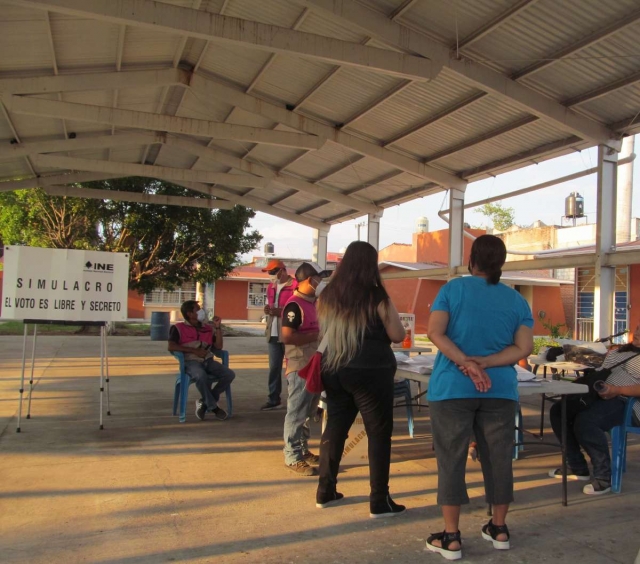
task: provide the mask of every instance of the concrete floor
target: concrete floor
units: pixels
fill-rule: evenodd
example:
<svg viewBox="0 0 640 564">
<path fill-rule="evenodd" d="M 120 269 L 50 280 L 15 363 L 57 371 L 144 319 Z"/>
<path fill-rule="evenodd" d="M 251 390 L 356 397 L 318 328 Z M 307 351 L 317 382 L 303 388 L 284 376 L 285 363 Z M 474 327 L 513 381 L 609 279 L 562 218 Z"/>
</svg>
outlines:
<svg viewBox="0 0 640 564">
<path fill-rule="evenodd" d="M 441 556 L 424 551 L 424 542 L 429 533 L 442 529 L 436 498 L 436 463 L 430 447 L 428 411 L 416 412 L 416 439 L 408 438 L 404 408 L 397 410 L 390 484 L 394 498 L 410 507 L 406 514 L 390 520 L 368 519 L 368 469 L 350 466 L 340 476 L 340 490 L 347 496 L 343 505 L 321 511 L 314 508 L 315 478 L 299 478 L 284 469 L 281 449 L 284 411 L 259 412 L 266 393 L 266 342 L 261 337 L 238 337 L 225 340 L 237 378 L 234 384 L 234 417 L 226 422 L 196 420 L 191 401 L 186 424 L 181 424 L 170 414 L 177 363 L 166 352 L 166 345 L 142 337 L 109 339 L 112 417 L 105 418 L 105 430 L 98 430 L 99 339 L 92 337 L 46 337 L 38 339 L 38 358 L 34 372 L 35 388 L 31 420 L 22 419 L 22 433 L 15 433 L 22 337 L 0 338 L 0 562 L 62 562 L 135 563 L 150 562 L 301 563 L 445 562 Z M 640 499 L 640 444 L 632 439 L 622 494 L 593 498 L 581 494 L 581 483 L 569 483 L 569 507 L 560 507 L 560 482 L 546 477 L 547 470 L 560 464 L 559 450 L 544 446 L 527 446 L 523 457 L 514 464 L 518 492 L 509 519 L 513 550 L 497 552 L 478 533 L 486 519 L 480 465 L 470 462 L 467 479 L 472 503 L 462 510 L 463 561 L 506 563 L 633 563 L 640 546 L 640 522 L 637 518 Z M 524 406 L 526 427 L 535 430 L 539 405 L 533 399 Z M 319 425 L 313 424 L 313 447 L 318 448 Z"/>
</svg>

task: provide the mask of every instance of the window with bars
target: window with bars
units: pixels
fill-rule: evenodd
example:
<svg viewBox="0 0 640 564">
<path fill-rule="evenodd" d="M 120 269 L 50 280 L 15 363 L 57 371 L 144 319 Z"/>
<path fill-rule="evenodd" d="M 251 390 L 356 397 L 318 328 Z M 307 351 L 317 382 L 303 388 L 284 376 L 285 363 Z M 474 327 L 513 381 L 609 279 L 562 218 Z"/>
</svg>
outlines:
<svg viewBox="0 0 640 564">
<path fill-rule="evenodd" d="M 595 268 L 579 268 L 577 274 L 576 332 L 578 340 L 592 341 L 596 338 L 593 334 L 595 283 Z M 614 326 L 611 332 L 616 333 L 628 328 L 627 312 L 628 294 L 628 268 L 625 266 L 616 268 L 615 281 L 614 308 Z M 615 342 L 625 342 L 626 338 L 624 336 L 613 340 Z"/>
<path fill-rule="evenodd" d="M 251 283 L 250 281 L 248 291 L 248 307 L 263 307 L 266 303 L 266 295 L 268 283 Z"/>
<path fill-rule="evenodd" d="M 196 299 L 196 286 L 195 282 L 188 282 L 172 291 L 161 289 L 154 290 L 144 296 L 144 305 L 153 305 L 176 306 L 181 305 L 184 301 Z"/>
</svg>

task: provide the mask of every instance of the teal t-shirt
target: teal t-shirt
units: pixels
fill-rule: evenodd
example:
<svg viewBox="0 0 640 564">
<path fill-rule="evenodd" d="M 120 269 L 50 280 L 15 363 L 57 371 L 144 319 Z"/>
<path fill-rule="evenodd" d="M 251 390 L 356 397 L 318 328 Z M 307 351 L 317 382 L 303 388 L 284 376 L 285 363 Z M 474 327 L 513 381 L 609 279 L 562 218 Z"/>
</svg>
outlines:
<svg viewBox="0 0 640 564">
<path fill-rule="evenodd" d="M 482 277 L 468 276 L 451 280 L 440 290 L 430 311 L 448 311 L 449 319 L 446 334 L 467 356 L 486 356 L 503 350 L 514 343 L 514 336 L 520 326 L 534 327 L 530 308 L 525 299 L 516 291 L 501 283 L 492 286 Z M 492 367 L 486 370 L 492 381 L 490 391 L 482 393 L 477 391 L 471 379 L 464 375 L 450 359 L 438 351 L 429 384 L 428 399 L 432 401 L 467 398 L 496 398 L 518 400 L 516 371 L 513 366 Z"/>
</svg>

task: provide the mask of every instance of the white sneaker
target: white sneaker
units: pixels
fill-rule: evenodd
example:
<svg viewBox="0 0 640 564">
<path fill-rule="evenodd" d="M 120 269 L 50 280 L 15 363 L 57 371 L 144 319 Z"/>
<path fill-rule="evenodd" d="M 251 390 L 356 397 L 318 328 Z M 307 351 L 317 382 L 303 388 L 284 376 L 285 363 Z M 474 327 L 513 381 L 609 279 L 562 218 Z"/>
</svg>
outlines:
<svg viewBox="0 0 640 564">
<path fill-rule="evenodd" d="M 598 480 L 595 480 L 590 483 L 584 486 L 583 493 L 587 495 L 601 495 L 606 494 L 611 492 L 611 485 L 605 485 L 601 484 Z"/>
<path fill-rule="evenodd" d="M 577 474 L 573 473 L 569 468 L 567 471 L 567 480 L 590 481 L 590 473 L 584 474 Z M 549 471 L 548 473 L 549 477 L 560 479 L 562 479 L 562 468 L 558 468 Z"/>
</svg>

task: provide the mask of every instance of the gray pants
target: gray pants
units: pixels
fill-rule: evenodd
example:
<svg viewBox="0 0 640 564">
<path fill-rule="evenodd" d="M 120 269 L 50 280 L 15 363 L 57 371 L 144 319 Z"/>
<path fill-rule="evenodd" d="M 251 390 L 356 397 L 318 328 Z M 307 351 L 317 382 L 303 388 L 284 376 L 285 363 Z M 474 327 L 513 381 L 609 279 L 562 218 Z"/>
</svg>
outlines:
<svg viewBox="0 0 640 564">
<path fill-rule="evenodd" d="M 438 468 L 438 496 L 437 501 L 439 505 L 460 505 L 469 503 L 465 478 L 469 438 L 475 434 L 484 479 L 486 502 L 495 505 L 510 504 L 513 500 L 513 484 L 512 461 L 515 419 L 517 402 L 503 399 L 479 398 L 477 399 L 459 399 L 430 402 L 431 421 L 433 438 Z"/>
<path fill-rule="evenodd" d="M 234 379 L 235 375 L 234 371 L 213 360 L 211 357 L 202 362 L 194 361 L 185 361 L 185 370 L 199 391 L 208 411 L 212 411 L 216 408 L 221 393 L 224 392 Z"/>
</svg>

